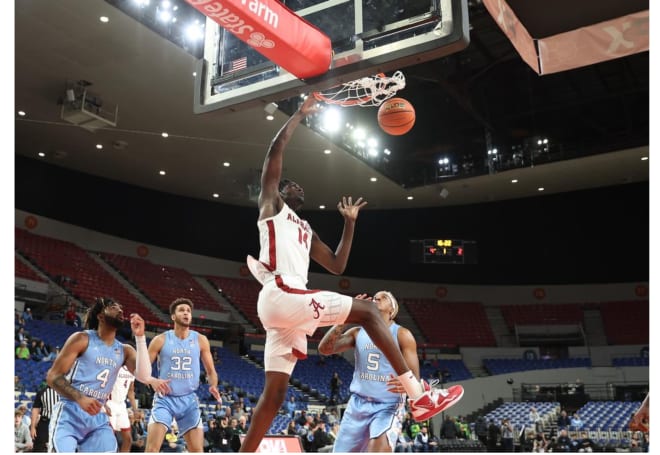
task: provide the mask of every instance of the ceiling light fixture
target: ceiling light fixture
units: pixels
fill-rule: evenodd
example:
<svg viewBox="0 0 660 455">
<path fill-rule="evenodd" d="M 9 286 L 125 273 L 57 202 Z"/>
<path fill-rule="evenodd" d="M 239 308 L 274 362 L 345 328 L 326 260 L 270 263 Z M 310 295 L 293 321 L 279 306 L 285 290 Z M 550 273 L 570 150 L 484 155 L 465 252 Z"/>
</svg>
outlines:
<svg viewBox="0 0 660 455">
<path fill-rule="evenodd" d="M 512 178 L 511 183 L 518 183 L 518 179 L 513 179 Z"/>
<path fill-rule="evenodd" d="M 407 196 L 407 200 L 412 200 L 415 198 L 412 196 Z"/>
<path fill-rule="evenodd" d="M 546 189 L 544 187 L 540 187 L 539 186 L 538 191 L 543 191 Z"/>
<path fill-rule="evenodd" d="M 230 163 L 228 162 L 224 162 L 223 165 L 225 167 L 230 167 Z"/>
<path fill-rule="evenodd" d="M 103 23 L 107 23 L 109 22 L 109 18 L 106 16 L 100 16 L 99 20 Z"/>
<path fill-rule="evenodd" d="M 161 134 L 163 138 L 165 138 L 169 137 L 169 134 L 166 132 L 162 132 Z"/>
<path fill-rule="evenodd" d="M 266 117 L 267 120 L 270 121 L 274 120 L 274 116 L 272 114 L 268 114 Z"/>
<path fill-rule="evenodd" d="M 641 158 L 642 161 L 647 161 L 649 159 L 648 156 L 644 156 L 642 157 Z"/>
<path fill-rule="evenodd" d="M 325 149 L 324 152 L 324 154 L 328 155 L 331 154 L 331 150 L 329 149 Z"/>
<path fill-rule="evenodd" d="M 19 116 L 24 117 L 22 116 L 26 116 L 26 112 L 24 111 L 20 110 L 17 112 Z"/>
<path fill-rule="evenodd" d="M 215 198 L 219 198 L 219 194 L 217 193 L 213 193 L 212 197 L 213 196 Z"/>
<path fill-rule="evenodd" d="M 321 205 L 320 204 L 319 209 L 323 210 L 327 207 L 325 205 Z"/>
<path fill-rule="evenodd" d="M 371 177 L 370 180 L 372 182 L 376 182 L 377 180 L 377 178 L 375 177 Z"/>
<path fill-rule="evenodd" d="M 159 174 L 164 176 L 165 174 L 166 176 L 166 171 L 162 170 L 161 171 L 160 169 Z"/>
<path fill-rule="evenodd" d="M 101 144 L 96 144 L 96 149 L 100 149 L 99 150 L 103 149 L 103 145 Z"/>
<path fill-rule="evenodd" d="M 43 152 L 39 152 L 38 155 L 38 156 L 42 157 L 45 157 L 45 153 Z"/>
</svg>

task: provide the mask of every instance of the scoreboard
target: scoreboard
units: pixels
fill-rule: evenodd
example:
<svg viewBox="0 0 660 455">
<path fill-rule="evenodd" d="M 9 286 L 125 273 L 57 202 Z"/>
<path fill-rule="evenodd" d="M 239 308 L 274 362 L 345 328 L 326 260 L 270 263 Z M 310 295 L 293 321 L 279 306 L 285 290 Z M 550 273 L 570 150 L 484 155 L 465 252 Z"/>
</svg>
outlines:
<svg viewBox="0 0 660 455">
<path fill-rule="evenodd" d="M 415 263 L 436 264 L 477 264 L 477 254 L 476 241 L 457 239 L 438 238 L 436 239 L 410 240 L 410 244 L 411 262 Z"/>
</svg>

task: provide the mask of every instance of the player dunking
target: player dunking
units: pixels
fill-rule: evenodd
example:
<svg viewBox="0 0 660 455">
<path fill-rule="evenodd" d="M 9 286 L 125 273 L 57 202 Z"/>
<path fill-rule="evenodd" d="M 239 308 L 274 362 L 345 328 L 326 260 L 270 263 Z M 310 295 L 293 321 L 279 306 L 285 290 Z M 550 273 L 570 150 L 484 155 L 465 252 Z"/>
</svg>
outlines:
<svg viewBox="0 0 660 455">
<path fill-rule="evenodd" d="M 134 385 L 135 377 L 124 365 L 119 372 L 110 396 L 105 405 L 111 427 L 119 435 L 122 442 L 118 452 L 130 452 L 132 442 L 131 429 L 131 425 L 126 404 L 126 399 L 128 398 L 133 412 L 137 411 L 137 403 L 135 397 Z"/>
<path fill-rule="evenodd" d="M 120 368 L 125 364 L 129 372 L 135 371 L 136 361 L 136 352 L 133 347 L 119 342 L 115 337 L 117 329 L 121 327 L 124 321 L 122 307 L 118 303 L 108 299 L 97 299 L 95 305 L 88 310 L 85 322 L 85 331 L 74 333 L 68 338 L 47 374 L 47 382 L 60 396 L 60 400 L 54 407 L 49 426 L 51 451 L 60 452 L 117 452 L 117 441 L 112 429 L 108 423 L 108 415 L 100 412 L 111 392 Z M 161 386 L 161 382 L 149 376 L 145 376 L 145 381 L 150 381 L 157 391 Z"/>
<path fill-rule="evenodd" d="M 158 357 L 159 377 L 168 382 L 168 390 L 157 393 L 154 397 L 152 410 L 148 425 L 145 452 L 159 452 L 166 433 L 170 430 L 173 420 L 176 419 L 180 434 L 184 437 L 189 452 L 202 452 L 204 436 L 198 397 L 195 393 L 199 386 L 200 378 L 200 358 L 205 370 L 210 392 L 221 405 L 222 401 L 217 388 L 218 378 L 207 337 L 191 329 L 193 304 L 189 299 L 178 298 L 170 306 L 170 314 L 175 328 L 153 338 L 147 350 L 143 319 L 137 314 L 131 314 L 131 327 L 136 338 L 136 376 L 138 380 L 151 375 L 151 365 Z"/>
<path fill-rule="evenodd" d="M 259 262 L 248 256 L 248 267 L 263 286 L 258 299 L 258 314 L 266 330 L 266 341 L 264 357 L 265 369 L 265 386 L 254 412 L 253 419 L 240 450 L 244 452 L 255 452 L 271 423 L 283 403 L 289 379 L 298 358 L 305 358 L 307 349 L 306 335 L 312 335 L 317 327 L 348 323 L 360 324 L 390 362 L 407 394 L 411 397 L 411 408 L 416 419 L 425 420 L 454 404 L 461 397 L 443 390 L 430 388 L 425 390 L 410 369 L 373 303 L 331 292 L 306 289 L 310 257 L 331 273 L 340 274 L 345 270 L 353 238 L 356 219 L 360 210 L 367 203 L 360 198 L 353 203 L 352 198 L 343 197 L 337 208 L 344 219 L 344 228 L 337 250 L 333 252 L 295 211 L 301 208 L 304 201 L 304 192 L 300 186 L 290 181 L 281 181 L 284 149 L 302 118 L 316 110 L 314 98 L 310 96 L 282 127 L 273 140 L 266 155 L 261 178 L 261 190 L 258 201 L 259 215 L 260 249 Z"/>
</svg>

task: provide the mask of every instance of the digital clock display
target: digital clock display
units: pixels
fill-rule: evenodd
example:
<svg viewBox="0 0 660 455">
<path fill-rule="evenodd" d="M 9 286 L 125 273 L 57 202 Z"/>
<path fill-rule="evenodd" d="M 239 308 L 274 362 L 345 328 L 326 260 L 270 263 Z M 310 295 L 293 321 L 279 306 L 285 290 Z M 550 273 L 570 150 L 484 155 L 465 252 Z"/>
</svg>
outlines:
<svg viewBox="0 0 660 455">
<path fill-rule="evenodd" d="M 411 261 L 415 263 L 442 264 L 476 264 L 476 242 L 467 240 L 442 238 L 442 239 L 411 240 Z"/>
</svg>

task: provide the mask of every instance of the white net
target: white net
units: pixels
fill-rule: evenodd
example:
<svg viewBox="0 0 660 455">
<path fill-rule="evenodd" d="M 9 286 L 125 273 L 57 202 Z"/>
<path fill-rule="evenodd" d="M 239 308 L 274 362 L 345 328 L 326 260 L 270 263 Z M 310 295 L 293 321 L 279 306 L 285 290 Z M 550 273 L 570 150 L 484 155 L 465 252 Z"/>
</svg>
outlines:
<svg viewBox="0 0 660 455">
<path fill-rule="evenodd" d="M 398 90 L 405 88 L 405 77 L 401 71 L 397 71 L 390 77 L 380 74 L 351 81 L 329 89 L 325 91 L 314 92 L 313 94 L 316 99 L 325 103 L 343 106 L 378 106 L 388 99 L 394 96 Z"/>
</svg>

